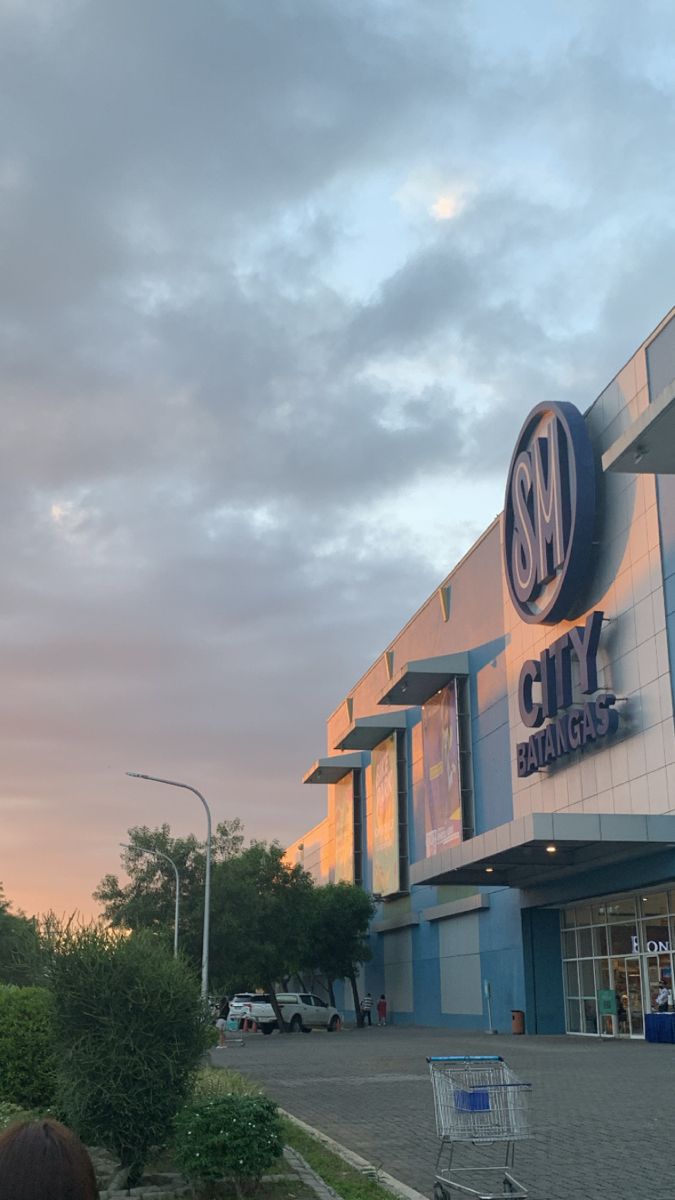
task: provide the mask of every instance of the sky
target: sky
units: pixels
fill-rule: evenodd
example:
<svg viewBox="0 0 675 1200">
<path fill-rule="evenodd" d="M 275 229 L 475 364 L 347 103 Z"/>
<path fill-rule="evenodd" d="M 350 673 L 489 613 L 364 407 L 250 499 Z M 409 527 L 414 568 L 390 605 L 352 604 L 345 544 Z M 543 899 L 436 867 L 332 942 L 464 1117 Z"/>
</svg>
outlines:
<svg viewBox="0 0 675 1200">
<path fill-rule="evenodd" d="M 675 301 L 675 11 L 670 0 L 504 0 L 40 0 L 0 0 L 0 358 L 2 419 L 0 633 L 0 877 L 9 901 L 28 912 L 95 913 L 91 894 L 104 873 L 119 870 L 120 843 L 131 825 L 170 823 L 174 835 L 205 831 L 202 807 L 189 793 L 125 777 L 130 769 L 188 782 L 207 795 L 216 821 L 239 816 L 248 837 L 291 842 L 325 815 L 324 789 L 300 786 L 301 776 L 325 750 L 325 718 L 502 507 L 507 462 L 525 413 L 543 398 L 589 405 Z"/>
</svg>

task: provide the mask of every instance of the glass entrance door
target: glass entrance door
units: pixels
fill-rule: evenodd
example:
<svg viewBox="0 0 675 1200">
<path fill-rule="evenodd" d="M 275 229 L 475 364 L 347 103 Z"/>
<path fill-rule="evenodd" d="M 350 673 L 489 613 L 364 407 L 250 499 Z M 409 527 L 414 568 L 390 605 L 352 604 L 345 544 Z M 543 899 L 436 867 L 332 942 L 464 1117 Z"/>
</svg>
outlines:
<svg viewBox="0 0 675 1200">
<path fill-rule="evenodd" d="M 617 998 L 617 1032 L 619 1036 L 644 1037 L 644 1014 L 641 963 L 639 956 L 611 959 L 613 985 Z"/>
</svg>

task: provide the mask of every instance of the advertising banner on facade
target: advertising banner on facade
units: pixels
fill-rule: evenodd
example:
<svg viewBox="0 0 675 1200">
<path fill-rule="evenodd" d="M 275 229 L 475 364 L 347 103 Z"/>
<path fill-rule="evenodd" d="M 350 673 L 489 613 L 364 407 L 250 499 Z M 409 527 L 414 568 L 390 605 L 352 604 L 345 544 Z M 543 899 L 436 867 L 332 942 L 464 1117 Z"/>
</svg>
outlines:
<svg viewBox="0 0 675 1200">
<path fill-rule="evenodd" d="M 390 895 L 400 890 L 398 820 L 398 791 L 396 745 L 396 737 L 391 735 L 372 750 L 370 773 L 372 792 L 373 851 L 373 891 L 385 895 Z"/>
<path fill-rule="evenodd" d="M 426 856 L 430 857 L 445 848 L 458 844 L 462 838 L 462 824 L 458 740 L 456 691 L 454 681 L 439 692 L 422 706 L 422 735 L 423 747 L 425 846 Z"/>
<path fill-rule="evenodd" d="M 354 792 L 353 777 L 351 772 L 335 784 L 334 800 L 335 856 L 335 882 L 354 882 Z"/>
</svg>

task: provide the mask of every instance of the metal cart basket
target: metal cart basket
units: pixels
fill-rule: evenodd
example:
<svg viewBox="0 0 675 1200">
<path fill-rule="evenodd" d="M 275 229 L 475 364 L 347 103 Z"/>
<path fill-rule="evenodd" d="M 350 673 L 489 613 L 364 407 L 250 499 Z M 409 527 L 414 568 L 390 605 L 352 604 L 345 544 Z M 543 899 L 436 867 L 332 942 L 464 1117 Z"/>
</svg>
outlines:
<svg viewBox="0 0 675 1200">
<path fill-rule="evenodd" d="M 520 1200 L 527 1197 L 527 1190 L 512 1174 L 516 1142 L 529 1136 L 529 1099 L 532 1085 L 520 1081 L 500 1056 L 451 1056 L 428 1058 L 433 1089 L 437 1130 L 441 1143 L 436 1163 L 436 1182 L 434 1188 L 434 1200 L 451 1200 L 454 1191 L 479 1200 Z M 487 1151 L 479 1156 L 478 1164 L 460 1165 L 453 1159 L 457 1143 L 469 1143 L 475 1147 L 487 1147 L 501 1142 L 503 1152 L 498 1163 Z M 488 1176 L 484 1191 L 480 1180 Z"/>
</svg>

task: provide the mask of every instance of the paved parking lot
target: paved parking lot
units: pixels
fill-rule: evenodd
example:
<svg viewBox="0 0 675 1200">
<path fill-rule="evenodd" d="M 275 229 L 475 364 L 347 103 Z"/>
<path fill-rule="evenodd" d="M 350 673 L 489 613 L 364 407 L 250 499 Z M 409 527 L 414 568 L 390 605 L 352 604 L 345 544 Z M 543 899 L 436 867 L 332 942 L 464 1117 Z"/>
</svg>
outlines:
<svg viewBox="0 0 675 1200">
<path fill-rule="evenodd" d="M 675 1200 L 675 1046 L 575 1038 L 530 1038 L 448 1033 L 442 1030 L 373 1027 L 331 1035 L 317 1031 L 309 1035 L 249 1035 L 245 1047 L 212 1052 L 213 1062 L 230 1066 L 259 1081 L 283 1108 L 424 1194 L 431 1196 L 438 1145 L 426 1055 L 500 1053 L 521 1078 L 532 1083 L 533 1138 L 517 1146 L 515 1175 L 529 1186 L 531 1200 Z"/>
</svg>

